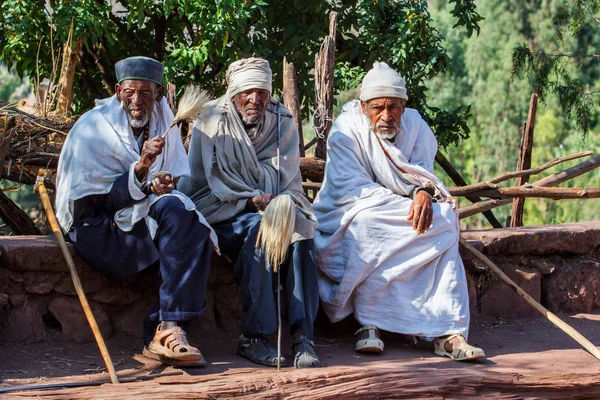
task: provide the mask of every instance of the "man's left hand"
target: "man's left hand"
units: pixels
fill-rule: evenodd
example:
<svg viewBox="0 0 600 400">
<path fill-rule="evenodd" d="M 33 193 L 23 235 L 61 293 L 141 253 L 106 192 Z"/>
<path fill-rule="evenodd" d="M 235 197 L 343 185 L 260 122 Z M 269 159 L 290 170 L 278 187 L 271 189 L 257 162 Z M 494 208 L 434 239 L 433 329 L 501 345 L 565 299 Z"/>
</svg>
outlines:
<svg viewBox="0 0 600 400">
<path fill-rule="evenodd" d="M 151 183 L 151 189 L 154 194 L 158 196 L 171 193 L 175 188 L 175 183 L 171 174 L 167 172 L 158 172 L 154 178 Z"/>
<path fill-rule="evenodd" d="M 419 190 L 412 201 L 407 219 L 414 222 L 412 228 L 417 231 L 417 234 L 422 234 L 431 226 L 433 214 L 432 201 L 432 196 L 424 190 Z"/>
</svg>

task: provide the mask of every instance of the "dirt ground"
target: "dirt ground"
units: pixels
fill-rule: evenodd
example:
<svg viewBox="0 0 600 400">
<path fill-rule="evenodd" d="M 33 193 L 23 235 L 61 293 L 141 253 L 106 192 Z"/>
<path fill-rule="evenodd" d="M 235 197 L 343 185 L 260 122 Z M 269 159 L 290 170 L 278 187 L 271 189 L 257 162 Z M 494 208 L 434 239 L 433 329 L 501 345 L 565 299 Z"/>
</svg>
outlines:
<svg viewBox="0 0 600 400">
<path fill-rule="evenodd" d="M 416 368 L 444 370 L 448 375 L 460 376 L 463 371 L 537 377 L 569 375 L 576 386 L 578 375 L 589 376 L 600 373 L 600 362 L 584 350 L 573 340 L 542 317 L 510 320 L 487 317 L 473 320 L 471 324 L 470 342 L 485 349 L 487 358 L 484 362 L 460 363 L 434 355 L 431 343 L 420 341 L 416 344 L 408 337 L 384 332 L 382 337 L 387 345 L 382 355 L 366 355 L 355 353 L 353 332 L 357 325 L 354 321 L 344 321 L 335 325 L 320 323 L 321 329 L 317 331 L 316 349 L 326 368 L 359 367 L 367 369 L 392 362 L 395 368 Z M 46 343 L 28 344 L 16 344 L 0 343 L 0 388 L 27 385 L 108 380 L 103 363 L 95 343 L 75 344 L 61 341 L 60 332 L 55 330 Z M 258 373 L 265 369 L 235 355 L 237 335 L 232 333 L 201 339 L 192 331 L 190 335 L 194 344 L 198 345 L 209 364 L 205 369 L 181 370 L 163 366 L 140 355 L 141 351 L 141 339 L 123 334 L 116 335 L 106 342 L 120 378 L 140 377 L 158 373 L 170 375 L 179 374 L 182 381 L 193 376 L 216 377 L 235 374 L 236 369 Z M 592 314 L 558 315 L 595 344 L 600 344 L 600 313 Z M 0 398 L 31 398 L 41 395 L 44 391 L 21 391 L 1 394 Z M 291 361 L 290 339 L 284 334 L 284 353 Z M 282 369 L 282 374 L 294 372 L 292 367 Z M 118 398 L 129 398 L 124 394 Z"/>
</svg>

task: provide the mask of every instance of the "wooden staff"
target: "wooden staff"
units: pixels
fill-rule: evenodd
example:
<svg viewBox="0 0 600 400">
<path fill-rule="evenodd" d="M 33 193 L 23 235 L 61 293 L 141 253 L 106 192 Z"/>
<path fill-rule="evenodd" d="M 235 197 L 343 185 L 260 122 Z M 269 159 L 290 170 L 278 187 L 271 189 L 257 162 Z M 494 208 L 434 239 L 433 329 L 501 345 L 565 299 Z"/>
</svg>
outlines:
<svg viewBox="0 0 600 400">
<path fill-rule="evenodd" d="M 75 265 L 64 238 L 55 215 L 46 189 L 44 183 L 45 169 L 39 169 L 35 186 L 34 191 L 39 193 L 41 199 L 48 219 L 48 222 L 58 242 L 67 263 L 75 289 L 85 314 L 87 320 L 91 328 L 108 371 L 112 384 L 118 384 L 119 381 L 110 356 L 107 348 L 97 323 L 90 307 L 80 281 Z"/>
<path fill-rule="evenodd" d="M 516 292 L 520 296 L 535 309 L 543 315 L 551 322 L 576 341 L 595 357 L 600 361 L 600 350 L 573 328 L 537 302 L 513 281 L 498 267 L 489 259 L 471 245 L 464 239 L 460 237 L 460 243 L 468 250 L 487 266 Z"/>
</svg>

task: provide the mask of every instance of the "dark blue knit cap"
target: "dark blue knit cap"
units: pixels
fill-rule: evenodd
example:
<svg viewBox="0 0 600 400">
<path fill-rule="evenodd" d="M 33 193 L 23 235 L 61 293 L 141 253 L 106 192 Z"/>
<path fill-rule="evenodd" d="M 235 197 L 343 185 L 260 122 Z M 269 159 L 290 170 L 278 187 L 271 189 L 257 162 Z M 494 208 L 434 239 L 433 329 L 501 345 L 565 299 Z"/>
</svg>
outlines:
<svg viewBox="0 0 600 400">
<path fill-rule="evenodd" d="M 126 80 L 142 80 L 154 82 L 160 86 L 163 86 L 164 68 L 162 63 L 151 58 L 140 56 L 135 56 L 124 59 L 116 63 L 115 66 L 116 76 L 119 84 Z"/>
</svg>

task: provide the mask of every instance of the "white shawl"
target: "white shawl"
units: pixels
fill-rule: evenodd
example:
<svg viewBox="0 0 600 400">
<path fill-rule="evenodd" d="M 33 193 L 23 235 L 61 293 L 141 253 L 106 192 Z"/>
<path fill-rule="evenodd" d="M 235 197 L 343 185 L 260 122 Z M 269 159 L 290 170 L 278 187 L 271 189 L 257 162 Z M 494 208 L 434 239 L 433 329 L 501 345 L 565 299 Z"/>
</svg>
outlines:
<svg viewBox="0 0 600 400">
<path fill-rule="evenodd" d="M 130 231 L 135 223 L 145 219 L 153 238 L 156 230 L 156 223 L 148 215 L 150 207 L 159 197 L 152 195 L 146 197 L 133 182 L 134 168 L 140 157 L 139 145 L 129 124 L 125 110 L 116 95 L 107 99 L 99 100 L 96 107 L 82 115 L 69 133 L 63 147 L 59 162 L 56 181 L 57 185 L 56 206 L 58 219 L 64 231 L 68 233 L 73 221 L 73 202 L 90 195 L 107 194 L 118 177 L 129 171 L 129 190 L 132 197 L 139 201 L 132 206 L 118 211 L 115 216 L 115 221 L 122 231 Z M 170 172 L 174 178 L 189 175 L 187 156 L 178 130 L 175 126 L 165 139 L 165 147 L 150 168 L 147 179 L 148 184 L 160 170 Z M 156 102 L 150 120 L 149 139 L 162 134 L 174 118 L 164 96 L 160 102 Z M 192 202 L 180 192 L 174 191 L 171 195 L 178 197 L 189 210 L 196 210 Z M 202 215 L 198 213 L 199 221 L 211 229 Z M 211 240 L 217 245 L 216 235 L 211 230 Z"/>
</svg>

